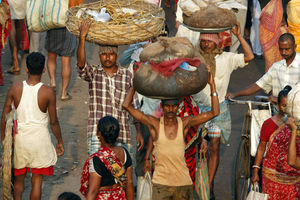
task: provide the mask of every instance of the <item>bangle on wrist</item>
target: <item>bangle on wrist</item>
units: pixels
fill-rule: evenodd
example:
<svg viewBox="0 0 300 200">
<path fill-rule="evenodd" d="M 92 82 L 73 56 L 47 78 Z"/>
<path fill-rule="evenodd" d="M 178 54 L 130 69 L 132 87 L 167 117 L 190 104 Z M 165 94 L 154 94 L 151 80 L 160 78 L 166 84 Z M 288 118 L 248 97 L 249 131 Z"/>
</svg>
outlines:
<svg viewBox="0 0 300 200">
<path fill-rule="evenodd" d="M 217 96 L 219 95 L 215 92 L 211 93 L 211 96 Z"/>
<path fill-rule="evenodd" d="M 260 166 L 256 165 L 253 165 L 252 168 L 255 168 L 260 169 Z"/>
</svg>

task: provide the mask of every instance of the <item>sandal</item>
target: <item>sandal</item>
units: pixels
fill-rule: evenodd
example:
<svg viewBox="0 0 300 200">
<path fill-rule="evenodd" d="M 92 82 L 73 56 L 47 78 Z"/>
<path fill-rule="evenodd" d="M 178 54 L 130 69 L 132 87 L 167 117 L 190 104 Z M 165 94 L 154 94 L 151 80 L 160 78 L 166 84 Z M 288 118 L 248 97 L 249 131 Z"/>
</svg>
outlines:
<svg viewBox="0 0 300 200">
<path fill-rule="evenodd" d="M 15 70 L 14 67 L 11 67 L 8 71 L 7 69 L 7 73 L 15 75 L 19 75 L 20 74 L 20 70 Z"/>
<path fill-rule="evenodd" d="M 61 96 L 61 101 L 67 101 L 72 99 L 72 97 L 68 92 L 66 96 L 67 97 L 62 98 Z"/>
</svg>

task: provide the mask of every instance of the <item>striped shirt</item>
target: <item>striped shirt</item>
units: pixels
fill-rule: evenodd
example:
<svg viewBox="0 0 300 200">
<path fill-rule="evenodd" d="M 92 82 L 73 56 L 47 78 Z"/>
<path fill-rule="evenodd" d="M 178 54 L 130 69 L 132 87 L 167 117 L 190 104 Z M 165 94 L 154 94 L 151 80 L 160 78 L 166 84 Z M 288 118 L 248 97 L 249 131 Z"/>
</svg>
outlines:
<svg viewBox="0 0 300 200">
<path fill-rule="evenodd" d="M 88 140 L 88 150 L 89 154 L 92 154 L 98 150 L 100 146 L 100 142 L 97 137 L 97 126 L 99 119 L 105 116 L 112 116 L 119 121 L 120 129 L 120 133 L 117 141 L 128 145 L 129 149 L 131 147 L 130 134 L 128 119 L 129 115 L 126 111 L 122 109 L 122 104 L 127 94 L 132 86 L 132 76 L 131 72 L 124 68 L 119 67 L 117 72 L 111 77 L 108 75 L 100 65 L 91 65 L 87 63 L 83 69 L 78 68 L 78 73 L 81 78 L 89 83 L 89 115 L 87 132 Z M 135 104 L 137 103 L 137 98 Z"/>
<path fill-rule="evenodd" d="M 279 92 L 287 85 L 289 85 L 292 87 L 296 85 L 300 80 L 300 54 L 296 52 L 296 55 L 292 63 L 288 66 L 287 67 L 286 60 L 284 59 L 279 61 L 273 64 L 265 75 L 260 78 L 256 83 L 259 87 L 263 89 L 266 93 L 268 93 L 272 90 L 272 95 L 277 97 Z"/>
</svg>

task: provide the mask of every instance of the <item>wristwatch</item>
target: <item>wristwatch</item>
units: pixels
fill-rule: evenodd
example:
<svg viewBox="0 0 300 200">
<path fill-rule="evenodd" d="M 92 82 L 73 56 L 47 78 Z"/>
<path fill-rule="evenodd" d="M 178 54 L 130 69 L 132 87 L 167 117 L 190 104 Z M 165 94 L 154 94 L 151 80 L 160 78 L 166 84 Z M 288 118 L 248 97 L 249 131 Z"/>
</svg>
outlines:
<svg viewBox="0 0 300 200">
<path fill-rule="evenodd" d="M 211 93 L 211 96 L 217 96 L 219 95 L 215 92 Z"/>
</svg>

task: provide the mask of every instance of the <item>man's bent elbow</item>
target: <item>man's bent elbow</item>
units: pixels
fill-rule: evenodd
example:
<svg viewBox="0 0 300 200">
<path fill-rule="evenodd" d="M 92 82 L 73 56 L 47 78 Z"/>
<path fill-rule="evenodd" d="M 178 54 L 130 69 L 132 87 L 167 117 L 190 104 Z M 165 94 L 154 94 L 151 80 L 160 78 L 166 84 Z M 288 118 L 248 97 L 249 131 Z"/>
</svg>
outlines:
<svg viewBox="0 0 300 200">
<path fill-rule="evenodd" d="M 252 53 L 250 56 L 249 54 L 246 58 L 245 56 L 244 59 L 245 63 L 248 63 L 254 59 L 254 55 Z"/>
</svg>

